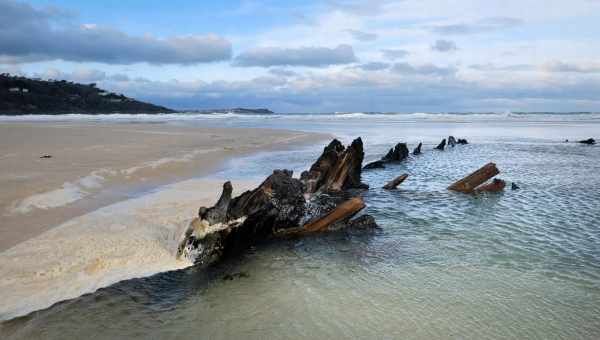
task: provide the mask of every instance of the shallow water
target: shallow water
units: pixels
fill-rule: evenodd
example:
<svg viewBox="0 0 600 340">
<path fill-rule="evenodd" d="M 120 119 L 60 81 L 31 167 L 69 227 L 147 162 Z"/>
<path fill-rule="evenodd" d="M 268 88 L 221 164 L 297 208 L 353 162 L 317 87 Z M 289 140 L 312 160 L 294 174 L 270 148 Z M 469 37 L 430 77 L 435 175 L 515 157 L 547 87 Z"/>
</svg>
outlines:
<svg viewBox="0 0 600 340">
<path fill-rule="evenodd" d="M 572 140 L 600 136 L 600 120 L 539 119 L 437 120 L 374 118 L 359 116 L 341 119 L 284 117 L 270 120 L 259 117 L 237 117 L 233 119 L 200 118 L 169 122 L 173 124 L 286 128 L 333 133 L 346 142 L 359 135 L 364 137 L 367 161 L 376 159 L 396 142 L 408 142 L 411 149 L 420 141 L 425 142 L 423 155 L 385 169 L 365 172 L 363 178 L 373 188 L 363 194 L 368 206 L 367 211 L 375 216 L 382 229 L 366 234 L 339 233 L 257 245 L 242 256 L 208 269 L 190 268 L 122 282 L 99 291 L 2 324 L 0 330 L 7 338 L 22 339 L 86 338 L 102 339 L 129 338 L 218 338 L 357 338 L 464 339 L 596 339 L 600 337 L 600 148 L 562 142 L 566 137 Z M 232 161 L 216 176 L 261 178 L 275 168 L 305 169 L 319 155 L 322 145 L 291 152 L 265 153 Z M 492 160 L 502 171 L 499 177 L 519 184 L 521 190 L 473 197 L 446 191 L 448 184 Z M 447 135 L 468 138 L 471 144 L 437 152 L 431 148 Z M 411 175 L 398 191 L 390 192 L 379 189 L 386 181 L 404 172 Z M 226 274 L 243 273 L 228 281 Z"/>
</svg>

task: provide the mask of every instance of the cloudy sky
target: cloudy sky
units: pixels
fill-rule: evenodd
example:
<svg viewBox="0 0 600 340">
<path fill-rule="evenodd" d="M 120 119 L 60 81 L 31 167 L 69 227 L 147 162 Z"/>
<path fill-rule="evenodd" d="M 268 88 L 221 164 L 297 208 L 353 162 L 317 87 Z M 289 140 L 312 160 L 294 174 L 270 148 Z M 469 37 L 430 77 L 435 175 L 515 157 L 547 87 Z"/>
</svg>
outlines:
<svg viewBox="0 0 600 340">
<path fill-rule="evenodd" d="M 66 79 L 84 83 L 95 82 L 100 87 L 174 108 L 267 107 L 280 112 L 380 111 L 390 112 L 505 111 L 600 111 L 600 0 L 491 0 L 309 1 L 256 1 L 106 0 L 102 1 L 40 0 L 20 1 L 0 0 L 0 71 L 50 79 Z"/>
</svg>

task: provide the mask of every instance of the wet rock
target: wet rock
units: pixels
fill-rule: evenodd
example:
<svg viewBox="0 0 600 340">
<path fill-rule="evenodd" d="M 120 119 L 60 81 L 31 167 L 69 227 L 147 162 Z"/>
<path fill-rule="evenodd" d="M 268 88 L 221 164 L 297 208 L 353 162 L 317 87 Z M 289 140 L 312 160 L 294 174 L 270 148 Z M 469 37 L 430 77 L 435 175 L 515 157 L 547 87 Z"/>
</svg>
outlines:
<svg viewBox="0 0 600 340">
<path fill-rule="evenodd" d="M 465 145 L 469 144 L 467 140 L 465 139 L 458 139 L 457 142 L 457 144 L 461 145 Z"/>
<path fill-rule="evenodd" d="M 38 158 L 44 159 L 48 159 L 54 157 L 51 155 L 45 154 L 47 155 L 43 155 Z"/>
<path fill-rule="evenodd" d="M 592 145 L 596 144 L 596 142 L 593 138 L 589 138 L 589 139 L 579 141 L 578 143 L 590 145 Z"/>
<path fill-rule="evenodd" d="M 511 186 L 511 190 L 519 190 L 520 188 L 516 183 L 512 182 Z"/>
</svg>

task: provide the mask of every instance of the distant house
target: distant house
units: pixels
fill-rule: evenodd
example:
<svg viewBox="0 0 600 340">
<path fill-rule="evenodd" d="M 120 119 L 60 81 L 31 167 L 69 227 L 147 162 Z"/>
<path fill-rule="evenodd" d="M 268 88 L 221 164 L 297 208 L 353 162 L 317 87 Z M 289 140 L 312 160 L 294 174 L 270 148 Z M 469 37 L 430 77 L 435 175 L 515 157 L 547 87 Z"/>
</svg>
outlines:
<svg viewBox="0 0 600 340">
<path fill-rule="evenodd" d="M 109 102 L 114 103 L 118 103 L 122 102 L 122 99 L 116 98 L 113 98 L 109 99 Z"/>
<path fill-rule="evenodd" d="M 102 96 L 106 96 L 110 94 L 109 93 L 104 91 L 100 91 L 99 93 L 98 91 L 98 95 Z"/>
</svg>

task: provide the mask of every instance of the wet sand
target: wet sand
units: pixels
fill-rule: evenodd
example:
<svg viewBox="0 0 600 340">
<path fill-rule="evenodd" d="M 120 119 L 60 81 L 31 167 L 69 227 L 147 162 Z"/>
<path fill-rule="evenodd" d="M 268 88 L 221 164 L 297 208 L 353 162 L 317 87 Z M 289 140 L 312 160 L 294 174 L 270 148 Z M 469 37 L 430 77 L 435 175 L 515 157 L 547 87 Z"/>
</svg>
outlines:
<svg viewBox="0 0 600 340">
<path fill-rule="evenodd" d="M 196 214 L 199 206 L 209 206 L 214 204 L 222 188 L 222 180 L 191 179 L 166 186 L 153 193 L 110 205 L 70 220 L 38 236 L 21 243 L 0 254 L 0 321 L 48 307 L 57 302 L 77 297 L 123 280 L 152 275 L 156 273 L 180 269 L 193 265 L 188 260 L 177 258 L 176 251 L 190 222 Z M 252 181 L 233 180 L 236 195 L 259 184 Z"/>
<path fill-rule="evenodd" d="M 208 174 L 216 170 L 225 159 L 264 150 L 289 147 L 304 143 L 314 142 L 326 136 L 298 132 L 267 129 L 236 129 L 191 127 L 146 123 L 104 123 L 54 122 L 24 123 L 0 123 L 0 252 L 38 235 L 70 219 L 118 201 L 130 198 L 132 193 L 152 189 L 159 185 Z M 52 158 L 39 158 L 48 154 Z"/>
</svg>

